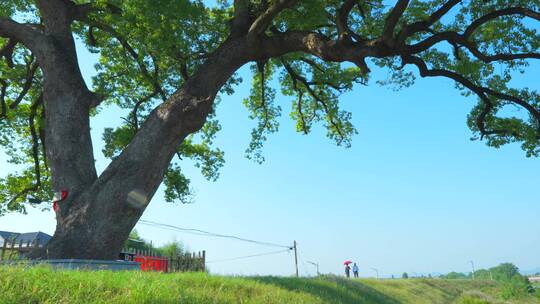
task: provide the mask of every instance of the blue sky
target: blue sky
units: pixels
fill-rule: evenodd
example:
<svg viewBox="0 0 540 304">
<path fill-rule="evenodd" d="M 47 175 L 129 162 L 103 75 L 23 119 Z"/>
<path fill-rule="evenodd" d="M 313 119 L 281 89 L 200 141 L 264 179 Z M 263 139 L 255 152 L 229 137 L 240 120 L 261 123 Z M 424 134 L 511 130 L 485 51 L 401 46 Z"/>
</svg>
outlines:
<svg viewBox="0 0 540 304">
<path fill-rule="evenodd" d="M 375 84 L 375 79 L 385 79 L 386 73 L 375 68 L 370 86 L 359 86 L 341 99 L 343 107 L 352 111 L 355 125 L 359 131 L 350 149 L 337 147 L 325 137 L 325 131 L 317 127 L 309 137 L 296 133 L 287 115 L 290 105 L 289 97 L 277 96 L 285 112 L 281 120 L 280 132 L 270 137 L 264 148 L 265 163 L 259 165 L 243 157 L 253 125 L 241 103 L 249 90 L 248 68 L 240 70 L 244 80 L 233 96 L 224 96 L 217 112 L 223 127 L 216 142 L 225 152 L 226 164 L 217 183 L 206 181 L 196 169 L 185 164 L 196 193 L 193 205 L 173 205 L 165 203 L 161 189 L 154 198 L 142 219 L 282 244 L 298 241 L 300 270 L 302 275 L 312 275 L 316 270 L 306 261 L 320 262 L 322 272 L 342 273 L 342 261 L 349 259 L 359 262 L 361 276 L 375 276 L 370 267 L 378 268 L 382 276 L 399 275 L 403 273 L 443 273 L 451 271 L 470 271 L 469 261 L 474 260 L 477 268 L 490 267 L 502 262 L 512 262 L 525 270 L 540 267 L 540 205 L 538 194 L 540 163 L 538 159 L 528 159 L 516 144 L 496 150 L 476 141 L 470 141 L 471 133 L 466 126 L 466 116 L 476 99 L 462 97 L 450 81 L 420 78 L 415 86 L 396 92 Z M 137 229 L 144 238 L 158 245 L 175 239 L 182 241 L 192 250 L 207 250 L 209 261 L 272 251 L 277 249 L 234 241 L 189 235 L 138 224 Z M 277 255 L 211 264 L 210 268 L 214 273 L 291 275 L 295 269 L 291 252 Z M 11 215 L 0 217 L 0 230 L 54 232 L 54 213 L 31 210 L 29 215 Z M 91 120 L 98 171 L 103 170 L 108 163 L 101 154 L 103 128 L 117 125 L 124 114 L 111 107 Z M 81 50 L 79 57 L 83 72 L 88 79 L 94 72 L 95 57 Z M 538 82 L 539 66 L 534 64 L 516 85 L 534 87 Z M 2 174 L 12 169 L 1 155 Z"/>
</svg>

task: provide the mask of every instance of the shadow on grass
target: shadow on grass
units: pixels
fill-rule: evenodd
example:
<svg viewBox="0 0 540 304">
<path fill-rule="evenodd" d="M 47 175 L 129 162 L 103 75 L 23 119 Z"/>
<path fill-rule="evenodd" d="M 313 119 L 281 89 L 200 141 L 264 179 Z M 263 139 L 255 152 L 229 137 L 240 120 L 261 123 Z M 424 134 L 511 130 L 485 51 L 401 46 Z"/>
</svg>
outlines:
<svg viewBox="0 0 540 304">
<path fill-rule="evenodd" d="M 261 283 L 270 284 L 295 292 L 300 292 L 307 293 L 319 298 L 328 303 L 359 304 L 400 304 L 401 302 L 357 281 L 335 277 L 313 278 L 309 279 L 270 277 L 257 277 L 251 279 Z"/>
</svg>

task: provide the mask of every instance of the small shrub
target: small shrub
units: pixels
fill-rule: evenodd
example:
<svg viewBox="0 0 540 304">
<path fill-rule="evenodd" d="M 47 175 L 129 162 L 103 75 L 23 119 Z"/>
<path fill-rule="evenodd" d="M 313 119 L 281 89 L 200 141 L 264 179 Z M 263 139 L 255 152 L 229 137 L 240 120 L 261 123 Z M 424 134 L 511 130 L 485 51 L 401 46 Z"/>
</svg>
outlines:
<svg viewBox="0 0 540 304">
<path fill-rule="evenodd" d="M 528 294 L 532 292 L 531 286 L 526 278 L 518 274 L 512 277 L 510 281 L 506 282 L 503 287 L 501 293 L 501 297 L 506 300 L 523 298 Z"/>
<path fill-rule="evenodd" d="M 460 304 L 490 304 L 493 303 L 489 301 L 484 299 L 472 296 L 465 296 L 457 303 Z"/>
<path fill-rule="evenodd" d="M 494 303 L 493 300 L 483 293 L 479 291 L 472 291 L 463 295 L 456 303 L 459 304 L 490 304 Z"/>
</svg>

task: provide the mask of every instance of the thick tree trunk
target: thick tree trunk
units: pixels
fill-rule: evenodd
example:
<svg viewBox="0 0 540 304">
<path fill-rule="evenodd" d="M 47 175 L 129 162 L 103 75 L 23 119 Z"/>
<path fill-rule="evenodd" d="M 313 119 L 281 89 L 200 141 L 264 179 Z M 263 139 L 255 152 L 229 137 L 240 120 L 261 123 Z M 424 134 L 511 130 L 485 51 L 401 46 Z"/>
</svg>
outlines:
<svg viewBox="0 0 540 304">
<path fill-rule="evenodd" d="M 67 199 L 59 203 L 56 231 L 45 251 L 40 253 L 41 258 L 115 259 L 132 229 L 140 218 L 161 182 L 166 170 L 178 147 L 187 135 L 201 128 L 210 110 L 215 95 L 207 96 L 203 104 L 197 104 L 201 100 L 181 91 L 172 98 L 185 105 L 197 105 L 197 109 L 184 117 L 177 117 L 174 124 L 170 113 L 160 108 L 156 109 L 127 148 L 92 184 L 69 195 Z M 169 109 L 173 106 L 169 105 L 164 108 Z M 175 125 L 181 122 L 180 126 Z"/>
<path fill-rule="evenodd" d="M 197 131 L 204 125 L 206 118 L 211 111 L 216 94 L 233 73 L 246 62 L 246 55 L 241 52 L 246 41 L 230 42 L 222 48 L 187 81 L 181 89 L 171 96 L 169 100 L 154 110 L 141 127 L 129 145 L 96 180 L 68 196 L 67 200 L 60 202 L 57 214 L 57 225 L 55 234 L 44 252 L 40 252 L 42 257 L 57 258 L 115 259 L 131 231 L 141 216 L 155 192 L 161 183 L 166 170 L 177 149 L 187 135 Z"/>
<path fill-rule="evenodd" d="M 41 258 L 54 259 L 61 258 L 92 259 L 113 260 L 118 258 L 118 254 L 129 234 L 139 218 L 142 214 L 142 210 L 125 208 L 123 215 L 119 210 L 112 214 L 108 214 L 93 208 L 94 203 L 91 201 L 97 199 L 95 195 L 89 194 L 82 197 L 80 201 L 75 202 L 68 215 L 64 217 L 58 216 L 56 230 L 52 240 L 48 244 L 45 252 L 40 253 Z M 114 201 L 102 202 L 111 205 L 115 203 Z"/>
<path fill-rule="evenodd" d="M 257 38 L 241 35 L 248 30 L 239 30 L 221 45 L 168 100 L 152 111 L 127 147 L 107 168 L 98 178 L 94 164 L 88 114 L 95 98 L 85 85 L 78 67 L 74 42 L 71 34 L 69 12 L 63 0 L 38 0 L 39 8 L 45 20 L 45 31 L 29 45 L 37 57 L 44 76 L 44 97 L 46 113 L 46 133 L 47 157 L 51 170 L 53 189 L 57 191 L 68 190 L 68 197 L 58 205 L 56 231 L 47 248 L 35 255 L 44 258 L 115 259 L 129 234 L 143 213 L 161 182 L 171 160 L 185 137 L 201 129 L 213 107 L 215 96 L 235 71 L 248 62 L 268 59 L 292 51 L 311 50 L 329 58 L 327 49 L 333 46 L 329 44 L 318 45 L 315 37 L 303 34 L 284 34 L 274 42 L 269 40 L 265 43 Z"/>
<path fill-rule="evenodd" d="M 148 202 L 143 190 L 133 190 L 129 191 L 121 184 L 103 184 L 91 187 L 76 199 L 61 203 L 61 208 L 57 215 L 57 224 L 55 233 L 52 240 L 48 244 L 46 252 L 42 252 L 42 256 L 50 259 L 59 258 L 100 259 L 116 259 L 125 241 L 146 207 Z"/>
<path fill-rule="evenodd" d="M 285 53 L 289 49 L 260 48 L 260 42 L 242 38 L 235 38 L 227 41 L 208 58 L 182 87 L 165 102 L 152 111 L 128 146 L 106 169 L 97 179 L 93 180 L 91 172 L 80 172 L 78 167 L 74 168 L 75 176 L 66 176 L 65 168 L 56 171 L 57 176 L 64 176 L 76 190 L 70 193 L 67 199 L 59 204 L 60 208 L 57 214 L 57 226 L 55 234 L 46 251 L 41 253 L 42 257 L 54 258 L 115 259 L 129 234 L 141 216 L 162 181 L 167 168 L 176 151 L 186 136 L 198 131 L 204 124 L 208 115 L 212 110 L 215 96 L 234 72 L 247 62 L 254 61 Z M 50 154 L 52 160 L 56 155 L 62 155 L 61 160 L 70 160 L 69 165 L 74 165 L 71 159 L 75 153 L 63 154 L 61 149 Z M 70 125 L 68 137 L 82 130 L 77 130 L 77 126 L 83 126 L 82 132 L 87 133 L 86 123 Z M 82 152 L 82 156 L 92 148 L 87 143 Z M 56 112 L 51 120 L 64 120 Z M 72 150 L 78 145 L 71 145 Z"/>
</svg>

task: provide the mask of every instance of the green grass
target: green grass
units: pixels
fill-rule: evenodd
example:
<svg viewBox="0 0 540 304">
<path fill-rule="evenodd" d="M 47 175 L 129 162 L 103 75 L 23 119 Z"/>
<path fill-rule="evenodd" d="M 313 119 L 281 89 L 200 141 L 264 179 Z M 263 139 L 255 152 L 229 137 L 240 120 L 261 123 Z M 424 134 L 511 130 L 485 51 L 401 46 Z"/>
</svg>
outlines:
<svg viewBox="0 0 540 304">
<path fill-rule="evenodd" d="M 532 296 L 505 302 L 499 296 L 502 286 L 494 282 L 486 281 L 422 279 L 397 280 L 349 280 L 333 277 L 326 277 L 318 279 L 270 277 L 228 277 L 214 276 L 198 273 L 164 274 L 158 273 L 91 271 L 56 271 L 46 268 L 28 268 L 0 267 L 0 303 L 195 303 L 257 303 L 265 304 L 276 303 L 321 304 L 340 303 L 351 304 L 374 303 L 381 304 L 416 303 L 481 304 L 504 303 L 540 303 Z"/>
</svg>

